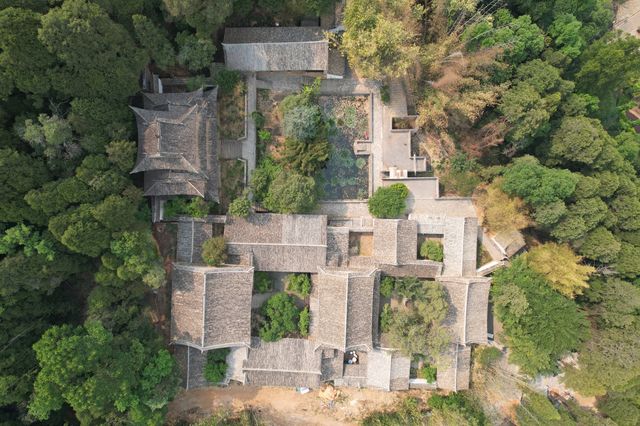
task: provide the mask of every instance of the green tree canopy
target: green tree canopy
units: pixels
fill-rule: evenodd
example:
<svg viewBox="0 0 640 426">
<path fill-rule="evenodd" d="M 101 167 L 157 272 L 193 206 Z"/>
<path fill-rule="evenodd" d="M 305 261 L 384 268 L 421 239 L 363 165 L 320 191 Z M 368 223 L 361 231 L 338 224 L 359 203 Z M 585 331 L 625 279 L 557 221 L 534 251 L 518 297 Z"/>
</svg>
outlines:
<svg viewBox="0 0 640 426">
<path fill-rule="evenodd" d="M 269 188 L 263 203 L 266 208 L 273 212 L 288 214 L 301 213 L 308 213 L 316 206 L 316 183 L 312 177 L 303 176 L 296 173 L 281 171 L 269 186 Z"/>
<path fill-rule="evenodd" d="M 63 94 L 76 97 L 100 97 L 106 99 L 122 99 L 138 92 L 138 77 L 144 66 L 147 59 L 145 53 L 139 50 L 124 27 L 112 21 L 101 7 L 85 0 L 65 0 L 59 7 L 53 8 L 42 18 L 42 25 L 38 33 L 38 39 L 56 59 L 57 66 L 49 69 L 52 86 Z"/>
<path fill-rule="evenodd" d="M 532 375 L 545 372 L 553 372 L 557 370 L 557 361 L 567 352 L 578 349 L 580 345 L 588 336 L 588 323 L 584 314 L 579 310 L 574 301 L 566 298 L 552 288 L 547 280 L 528 266 L 522 257 L 518 257 L 506 268 L 496 271 L 491 289 L 491 297 L 494 304 L 496 314 L 504 326 L 504 330 L 510 350 L 510 361 L 520 366 L 524 373 Z"/>
<path fill-rule="evenodd" d="M 132 18 L 136 36 L 140 44 L 146 51 L 148 56 L 156 62 L 161 69 L 166 69 L 175 64 L 176 56 L 174 49 L 167 37 L 167 35 L 147 17 L 143 15 L 133 15 Z"/>
<path fill-rule="evenodd" d="M 289 334 L 294 333 L 299 330 L 299 311 L 296 307 L 293 298 L 289 295 L 285 293 L 278 293 L 268 299 L 262 309 L 262 312 L 265 318 L 263 323 L 260 328 L 259 333 L 261 338 L 266 341 L 275 341 L 285 337 Z"/>
<path fill-rule="evenodd" d="M 49 69 L 53 66 L 54 58 L 37 38 L 41 15 L 31 10 L 11 7 L 0 8 L 0 99 L 6 98 L 12 92 L 14 87 L 22 92 L 43 95 L 47 93 L 50 87 L 50 81 L 48 75 Z"/>
<path fill-rule="evenodd" d="M 199 33 L 202 38 L 209 38 L 218 29 L 222 26 L 228 16 L 232 15 L 234 2 L 229 0 L 162 0 L 170 19 L 182 20 L 195 29 Z"/>
<path fill-rule="evenodd" d="M 534 206 L 539 206 L 555 202 L 564 200 L 573 194 L 579 177 L 566 170 L 549 168 L 542 166 L 536 158 L 531 156 L 525 156 L 515 159 L 513 163 L 505 170 L 502 188 L 507 194 L 521 197 L 528 203 Z"/>
<path fill-rule="evenodd" d="M 99 323 L 87 323 L 84 327 L 58 326 L 50 328 L 34 346 L 40 369 L 36 377 L 34 396 L 29 405 L 29 413 L 39 420 L 47 420 L 51 412 L 60 409 L 65 403 L 70 405 L 82 423 L 126 421 L 134 423 L 158 424 L 161 420 L 167 403 L 177 391 L 177 380 L 175 363 L 167 350 L 143 344 L 137 337 L 122 335 L 113 335 Z"/>
<path fill-rule="evenodd" d="M 409 189 L 403 184 L 398 183 L 385 187 L 379 187 L 369 199 L 368 204 L 369 211 L 374 217 L 381 218 L 396 218 L 405 213 L 406 207 L 406 199 L 409 194 Z"/>
</svg>

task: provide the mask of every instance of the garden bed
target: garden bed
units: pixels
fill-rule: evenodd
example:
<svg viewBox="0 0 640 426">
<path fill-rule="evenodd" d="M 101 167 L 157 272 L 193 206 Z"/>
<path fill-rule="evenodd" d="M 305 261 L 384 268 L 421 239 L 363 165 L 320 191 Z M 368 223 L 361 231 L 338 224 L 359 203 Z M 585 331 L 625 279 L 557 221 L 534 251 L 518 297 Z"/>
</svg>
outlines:
<svg viewBox="0 0 640 426">
<path fill-rule="evenodd" d="M 246 84 L 242 79 L 231 92 L 226 92 L 220 91 L 218 94 L 218 124 L 219 134 L 221 139 L 234 140 L 240 139 L 246 137 L 246 128 L 245 124 L 246 118 Z"/>
<path fill-rule="evenodd" d="M 332 146 L 332 154 L 325 168 L 321 174 L 321 183 L 323 191 L 323 198 L 329 200 L 364 199 L 368 198 L 369 190 L 369 156 L 357 156 L 354 152 L 354 143 L 358 140 L 370 140 L 370 100 L 368 96 L 320 96 L 319 101 L 332 125 L 329 134 L 329 141 Z"/>
<path fill-rule="evenodd" d="M 229 205 L 233 200 L 241 195 L 245 187 L 244 177 L 245 173 L 245 164 L 239 160 L 234 159 L 230 160 L 220 160 L 220 174 L 221 185 L 219 197 L 220 201 L 220 211 L 227 212 Z"/>
</svg>

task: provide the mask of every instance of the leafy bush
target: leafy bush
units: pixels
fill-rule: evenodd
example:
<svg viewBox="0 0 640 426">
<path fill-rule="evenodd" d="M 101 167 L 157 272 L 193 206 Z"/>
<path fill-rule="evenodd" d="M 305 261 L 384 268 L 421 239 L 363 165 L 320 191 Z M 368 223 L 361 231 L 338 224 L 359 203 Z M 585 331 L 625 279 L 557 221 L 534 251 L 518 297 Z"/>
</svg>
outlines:
<svg viewBox="0 0 640 426">
<path fill-rule="evenodd" d="M 287 214 L 305 213 L 309 212 L 315 207 L 317 194 L 315 180 L 311 177 L 303 176 L 296 173 L 281 171 L 270 184 L 265 198 L 263 202 L 264 207 L 273 212 Z"/>
<path fill-rule="evenodd" d="M 305 176 L 313 176 L 317 172 L 324 167 L 329 159 L 331 151 L 331 146 L 327 140 L 322 140 L 307 142 L 295 139 L 287 139 L 285 142 L 285 148 L 281 159 L 293 170 Z"/>
<path fill-rule="evenodd" d="M 389 331 L 392 320 L 393 312 L 391 309 L 390 304 L 386 303 L 383 307 L 382 311 L 380 315 L 380 328 L 383 333 L 385 333 Z"/>
<path fill-rule="evenodd" d="M 489 346 L 491 347 L 486 347 L 479 349 L 478 359 L 477 357 L 478 362 L 481 367 L 485 367 L 489 366 L 502 357 L 502 352 L 497 348 L 493 346 Z"/>
<path fill-rule="evenodd" d="M 252 192 L 255 200 L 258 202 L 262 202 L 267 196 L 271 183 L 282 171 L 282 166 L 270 157 L 265 157 L 258 165 L 251 175 L 250 186 Z"/>
<path fill-rule="evenodd" d="M 381 86 L 380 91 L 381 100 L 385 105 L 389 105 L 390 101 L 391 101 L 390 97 L 390 88 L 388 84 L 385 84 Z"/>
<path fill-rule="evenodd" d="M 204 370 L 204 375 L 207 381 L 211 383 L 220 383 L 224 379 L 227 369 L 226 357 L 230 353 L 230 349 L 226 348 L 216 349 L 207 352 L 207 361 Z"/>
<path fill-rule="evenodd" d="M 242 77 L 241 73 L 235 70 L 229 70 L 223 68 L 216 72 L 213 78 L 214 82 L 221 92 L 232 92 L 241 81 Z"/>
<path fill-rule="evenodd" d="M 201 256 L 203 261 L 210 266 L 221 266 L 226 260 L 226 255 L 225 242 L 223 236 L 217 236 L 209 239 L 203 243 L 202 248 L 202 252 Z"/>
<path fill-rule="evenodd" d="M 299 331 L 301 335 L 305 337 L 309 335 L 310 316 L 309 309 L 305 307 L 300 313 L 300 315 L 298 325 Z"/>
<path fill-rule="evenodd" d="M 286 279 L 287 283 L 287 290 L 295 293 L 299 295 L 304 298 L 310 294 L 311 290 L 311 280 L 307 274 L 289 274 Z"/>
<path fill-rule="evenodd" d="M 251 113 L 251 117 L 254 121 L 256 128 L 261 129 L 264 127 L 266 121 L 264 115 L 258 111 L 254 111 Z"/>
<path fill-rule="evenodd" d="M 422 258 L 434 261 L 441 262 L 443 261 L 443 248 L 442 244 L 436 241 L 432 240 L 425 240 L 420 247 L 420 255 Z"/>
<path fill-rule="evenodd" d="M 179 197 L 181 198 L 173 198 L 167 201 L 164 206 L 164 217 L 170 218 L 182 215 L 185 215 L 198 218 L 202 218 L 208 215 L 211 207 L 204 199 L 198 197 L 188 198 Z"/>
<path fill-rule="evenodd" d="M 258 131 L 258 137 L 260 141 L 261 142 L 265 143 L 269 143 L 272 139 L 272 135 L 269 131 L 262 129 Z"/>
<path fill-rule="evenodd" d="M 396 218 L 405 212 L 406 206 L 406 198 L 408 197 L 409 191 L 407 187 L 401 183 L 391 184 L 389 187 L 379 187 L 368 201 L 369 212 L 376 218 Z"/>
<path fill-rule="evenodd" d="M 437 369 L 436 367 L 429 364 L 426 364 L 419 370 L 418 375 L 419 377 L 425 379 L 430 383 L 434 383 L 436 381 L 437 377 Z"/>
<path fill-rule="evenodd" d="M 411 426 L 418 426 L 427 424 L 427 413 L 420 408 L 419 404 L 419 400 L 413 397 L 408 397 L 397 404 L 397 406 L 391 411 L 380 411 L 371 413 L 361 421 L 361 426 L 394 426 L 398 425 Z"/>
<path fill-rule="evenodd" d="M 428 399 L 428 404 L 435 411 L 451 412 L 459 414 L 467 420 L 471 424 L 481 426 L 489 424 L 483 411 L 477 404 L 463 393 L 457 392 L 445 396 L 443 395 L 434 395 Z"/>
<path fill-rule="evenodd" d="M 283 120 L 283 129 L 284 135 L 288 138 L 307 142 L 315 139 L 322 131 L 324 124 L 324 116 L 322 110 L 319 105 L 311 104 L 297 106 L 285 112 Z"/>
<path fill-rule="evenodd" d="M 520 405 L 516 408 L 516 417 L 518 421 L 518 424 L 525 426 L 540 424 L 548 424 L 561 420 L 561 415 L 547 397 L 532 391 L 528 390 L 524 392 Z"/>
<path fill-rule="evenodd" d="M 178 62 L 183 65 L 187 66 L 189 70 L 196 71 L 205 68 L 211 64 L 216 48 L 212 40 L 208 38 L 200 38 L 185 31 L 184 31 L 177 34 L 176 41 L 179 47 L 179 52 L 177 56 Z"/>
<path fill-rule="evenodd" d="M 296 307 L 293 298 L 289 295 L 285 293 L 278 293 L 270 298 L 262 308 L 262 312 L 265 317 L 265 320 L 259 330 L 259 334 L 262 339 L 267 342 L 279 340 L 289 334 L 295 333 L 298 329 L 299 325 L 299 311 Z"/>
<path fill-rule="evenodd" d="M 268 292 L 272 290 L 272 280 L 267 272 L 259 271 L 254 272 L 254 291 L 257 293 L 264 293 Z"/>
<path fill-rule="evenodd" d="M 395 288 L 395 281 L 394 277 L 386 276 L 382 279 L 380 287 L 380 293 L 382 296 L 387 298 L 392 296 L 393 292 Z"/>
<path fill-rule="evenodd" d="M 242 195 L 231 202 L 229 206 L 228 213 L 233 216 L 242 217 L 247 217 L 251 212 L 251 202 L 248 197 L 248 193 L 243 193 Z"/>
<path fill-rule="evenodd" d="M 302 90 L 298 93 L 292 94 L 283 99 L 280 105 L 280 108 L 283 114 L 285 114 L 296 107 L 310 105 L 316 103 L 319 94 L 321 82 L 321 78 L 316 78 L 313 84 L 304 86 Z"/>
</svg>

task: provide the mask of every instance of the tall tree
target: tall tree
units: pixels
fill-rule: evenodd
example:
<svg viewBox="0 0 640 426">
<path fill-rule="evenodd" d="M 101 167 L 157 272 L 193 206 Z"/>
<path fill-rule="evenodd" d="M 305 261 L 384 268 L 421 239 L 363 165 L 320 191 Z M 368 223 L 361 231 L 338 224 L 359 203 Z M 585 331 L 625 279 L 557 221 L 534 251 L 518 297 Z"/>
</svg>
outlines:
<svg viewBox="0 0 640 426">
<path fill-rule="evenodd" d="M 175 363 L 166 349 L 159 349 L 158 344 L 143 344 L 139 337 L 127 334 L 113 335 L 98 322 L 89 322 L 84 327 L 58 326 L 50 328 L 34 346 L 40 369 L 36 378 L 34 396 L 29 406 L 29 413 L 39 420 L 47 420 L 52 411 L 59 410 L 65 402 L 71 406 L 82 424 L 126 422 L 136 424 L 161 424 L 166 406 L 177 390 Z"/>
<path fill-rule="evenodd" d="M 526 263 L 523 258 L 519 257 L 512 261 L 510 267 L 496 271 L 491 291 L 491 296 L 497 317 L 503 322 L 507 345 L 510 349 L 510 361 L 520 366 L 524 373 L 534 375 L 541 373 L 558 371 L 557 362 L 564 354 L 577 349 L 588 336 L 588 323 L 584 314 L 579 310 L 574 301 L 566 298 L 552 288 L 544 276 L 531 269 Z"/>
<path fill-rule="evenodd" d="M 37 38 L 41 15 L 33 11 L 26 9 L 8 7 L 0 10 L 0 99 L 6 98 L 12 91 L 15 86 L 20 92 L 42 95 L 47 93 L 50 87 L 50 82 L 48 76 L 48 71 L 54 63 L 54 58 Z"/>
<path fill-rule="evenodd" d="M 418 19 L 424 10 L 412 0 L 401 0 L 393 2 L 382 0 L 352 0 L 347 3 L 344 15 L 345 32 L 342 39 L 341 46 L 351 64 L 362 77 L 379 79 L 386 76 L 393 77 L 402 77 L 410 66 L 416 62 L 419 49 L 417 45 L 418 25 Z"/>
<path fill-rule="evenodd" d="M 58 65 L 50 69 L 52 86 L 65 95 L 84 98 L 100 97 L 106 99 L 122 99 L 138 92 L 138 77 L 148 59 L 143 51 L 137 48 L 125 28 L 111 20 L 105 11 L 99 5 L 83 0 L 65 0 L 60 7 L 52 9 L 42 17 L 42 25 L 38 34 L 38 40 L 56 57 Z"/>
<path fill-rule="evenodd" d="M 552 287 L 567 297 L 572 298 L 582 293 L 588 286 L 589 275 L 596 271 L 593 267 L 581 264 L 581 258 L 575 255 L 568 245 L 562 245 L 554 243 L 546 243 L 530 250 L 525 256 L 527 264 L 533 270 L 541 274 L 548 280 Z"/>
<path fill-rule="evenodd" d="M 206 38 L 211 36 L 216 30 L 220 28 L 225 21 L 227 17 L 231 15 L 233 11 L 233 1 L 227 0 L 163 0 L 164 5 L 171 19 L 182 20 L 195 29 L 201 37 Z"/>
</svg>

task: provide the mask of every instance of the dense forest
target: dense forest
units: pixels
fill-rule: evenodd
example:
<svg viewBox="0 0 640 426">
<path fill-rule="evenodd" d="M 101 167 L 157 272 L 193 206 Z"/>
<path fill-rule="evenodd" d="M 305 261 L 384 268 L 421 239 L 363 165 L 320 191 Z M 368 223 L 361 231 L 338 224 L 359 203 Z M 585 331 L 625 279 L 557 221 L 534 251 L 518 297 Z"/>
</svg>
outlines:
<svg viewBox="0 0 640 426">
<path fill-rule="evenodd" d="M 492 299 L 497 318 L 503 323 L 511 361 L 529 376 L 563 372 L 566 384 L 586 396 L 598 396 L 597 409 L 621 426 L 640 423 L 640 139 L 627 115 L 640 88 L 640 40 L 613 31 L 615 5 L 609 0 L 424 0 L 346 0 L 343 32 L 334 39 L 358 76 L 378 80 L 403 79 L 417 117 L 424 146 L 447 193 L 474 197 L 484 212 L 484 225 L 494 232 L 524 231 L 531 248 L 493 276 Z M 140 77 L 147 64 L 164 75 L 216 79 L 211 58 L 221 61 L 220 39 L 224 26 L 295 24 L 304 16 L 322 14 L 335 4 L 329 0 L 0 0 L 0 421 L 4 424 L 161 424 L 179 383 L 176 366 L 151 315 L 149 301 L 165 283 L 165 270 L 151 231 L 149 206 L 129 174 L 136 154 L 134 117 L 128 107 L 140 89 Z M 568 353 L 577 353 L 572 362 L 561 362 Z"/>
</svg>

